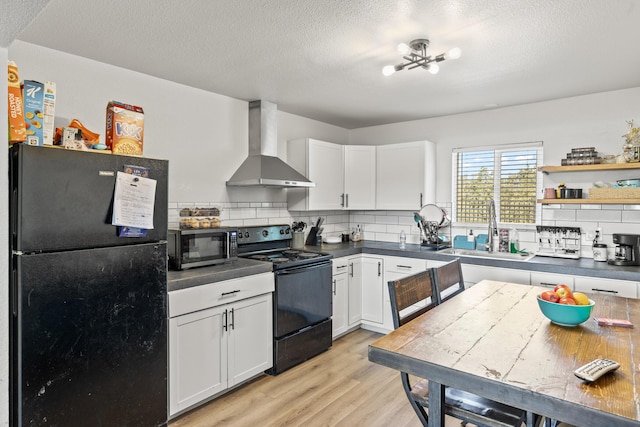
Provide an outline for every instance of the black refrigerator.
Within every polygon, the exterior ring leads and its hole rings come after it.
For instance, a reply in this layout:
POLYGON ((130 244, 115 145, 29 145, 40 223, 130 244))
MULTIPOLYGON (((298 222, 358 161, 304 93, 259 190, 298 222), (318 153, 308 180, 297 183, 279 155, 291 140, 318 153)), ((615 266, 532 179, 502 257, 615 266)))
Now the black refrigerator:
POLYGON ((21 145, 10 148, 10 238, 11 260, 9 285, 10 325, 10 417, 12 426, 167 426, 167 198, 168 162, 161 160, 21 145), (121 228, 111 224, 116 174, 132 168, 136 171, 145 171, 151 179, 156 180, 153 226, 135 237, 121 237, 121 228))

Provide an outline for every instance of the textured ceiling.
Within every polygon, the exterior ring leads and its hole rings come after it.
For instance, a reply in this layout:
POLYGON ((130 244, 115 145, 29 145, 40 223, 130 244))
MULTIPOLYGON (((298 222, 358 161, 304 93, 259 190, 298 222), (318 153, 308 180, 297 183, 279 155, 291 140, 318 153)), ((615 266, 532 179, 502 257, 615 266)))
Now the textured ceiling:
POLYGON ((264 99, 277 103, 280 110, 330 123, 349 129, 519 104, 640 86, 640 2, 635 0, 283 0, 105 0, 98 2, 82 0, 51 0, 17 39, 244 100, 264 99), (416 38, 430 38, 429 54, 437 55, 457 46, 463 50, 461 59, 442 62, 437 76, 418 68, 383 77, 381 67, 403 61, 395 46, 416 38))

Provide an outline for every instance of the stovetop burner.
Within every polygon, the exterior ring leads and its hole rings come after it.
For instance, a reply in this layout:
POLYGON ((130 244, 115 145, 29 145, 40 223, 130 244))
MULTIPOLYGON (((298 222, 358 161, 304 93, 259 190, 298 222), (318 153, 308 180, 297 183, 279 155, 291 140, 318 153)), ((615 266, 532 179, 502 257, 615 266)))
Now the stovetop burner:
POLYGON ((298 254, 298 257, 303 258, 314 258, 320 256, 320 254, 316 253, 304 252, 298 254))
POLYGON ((305 265, 310 265, 322 262, 328 262, 332 256, 326 253, 303 250, 293 249, 289 246, 291 242, 291 237, 289 225, 282 225, 280 226, 248 227, 238 230, 238 252, 241 257, 257 260, 272 262, 274 270, 278 270, 305 265))

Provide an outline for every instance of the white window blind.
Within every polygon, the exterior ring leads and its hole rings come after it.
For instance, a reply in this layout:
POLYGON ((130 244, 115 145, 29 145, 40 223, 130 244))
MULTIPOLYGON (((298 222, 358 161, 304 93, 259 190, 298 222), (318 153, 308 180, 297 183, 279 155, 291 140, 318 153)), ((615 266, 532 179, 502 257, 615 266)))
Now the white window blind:
POLYGON ((540 212, 536 199, 541 190, 541 183, 538 166, 542 164, 542 142, 519 144, 506 146, 465 149, 454 149, 453 154, 453 190, 454 220, 458 222, 488 223, 488 204, 491 199, 495 200, 498 221, 502 223, 535 224, 540 212))

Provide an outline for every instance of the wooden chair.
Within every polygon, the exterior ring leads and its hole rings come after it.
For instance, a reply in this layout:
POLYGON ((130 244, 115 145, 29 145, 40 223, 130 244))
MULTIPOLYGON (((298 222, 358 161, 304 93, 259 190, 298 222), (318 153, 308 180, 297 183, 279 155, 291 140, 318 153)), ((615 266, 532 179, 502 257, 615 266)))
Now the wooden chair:
POLYGON ((432 275, 432 279, 434 283, 434 291, 437 305, 450 299, 464 291, 465 290, 460 260, 457 257, 456 259, 445 264, 431 269, 432 275))
MULTIPOLYGON (((469 422, 482 427, 506 427, 521 426, 526 419, 526 412, 464 391, 446 387, 445 392, 445 413, 462 421, 463 425, 469 422)), ((397 280, 388 282, 394 328, 401 326, 431 309, 438 304, 438 293, 433 293, 437 289, 434 280, 435 275, 432 269, 397 280)), ((420 378, 413 386, 408 373, 401 372, 401 378, 403 387, 412 407, 423 425, 427 426, 428 416, 425 410, 428 406, 428 381, 420 378)), ((450 271, 448 266, 444 271, 450 271)))

